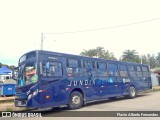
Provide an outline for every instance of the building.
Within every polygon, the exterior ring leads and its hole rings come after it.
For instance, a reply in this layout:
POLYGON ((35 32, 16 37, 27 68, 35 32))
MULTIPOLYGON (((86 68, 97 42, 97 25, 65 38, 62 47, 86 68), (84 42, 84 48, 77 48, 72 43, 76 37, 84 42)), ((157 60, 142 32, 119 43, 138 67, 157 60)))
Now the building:
POLYGON ((8 82, 8 81, 12 79, 12 70, 11 70, 5 66, 2 66, 0 69, 0 83, 8 82))
POLYGON ((159 73, 155 72, 152 72, 151 74, 152 86, 160 86, 160 71, 159 73))

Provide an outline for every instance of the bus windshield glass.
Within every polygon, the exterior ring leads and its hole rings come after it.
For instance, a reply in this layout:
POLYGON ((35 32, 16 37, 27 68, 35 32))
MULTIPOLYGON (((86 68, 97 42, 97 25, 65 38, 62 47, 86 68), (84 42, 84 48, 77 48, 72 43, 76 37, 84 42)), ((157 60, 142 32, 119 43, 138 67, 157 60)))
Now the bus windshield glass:
POLYGON ((32 61, 33 62, 28 62, 25 64, 20 65, 19 68, 19 74, 18 85, 21 86, 26 85, 37 82, 38 80, 37 72, 36 67, 37 69, 36 64, 37 66, 36 62, 32 61))

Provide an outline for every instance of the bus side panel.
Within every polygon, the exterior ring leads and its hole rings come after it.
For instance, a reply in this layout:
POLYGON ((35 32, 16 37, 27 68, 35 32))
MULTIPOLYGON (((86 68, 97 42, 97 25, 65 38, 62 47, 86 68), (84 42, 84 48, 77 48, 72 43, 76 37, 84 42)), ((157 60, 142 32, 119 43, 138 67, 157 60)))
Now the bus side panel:
POLYGON ((143 79, 143 90, 148 90, 152 88, 151 79, 151 77, 146 77, 144 78, 143 79))
POLYGON ((41 90, 45 92, 41 92, 39 96, 40 96, 40 104, 41 108, 46 107, 60 106, 61 105, 68 104, 68 101, 69 91, 66 90, 65 83, 63 81, 62 79, 61 81, 53 82, 44 86, 41 87, 41 90))

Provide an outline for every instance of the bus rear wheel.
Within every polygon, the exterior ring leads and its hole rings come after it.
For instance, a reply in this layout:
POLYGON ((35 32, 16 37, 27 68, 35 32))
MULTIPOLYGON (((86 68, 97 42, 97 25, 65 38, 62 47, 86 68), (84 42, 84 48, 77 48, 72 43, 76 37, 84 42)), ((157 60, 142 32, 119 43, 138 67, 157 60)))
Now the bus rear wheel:
POLYGON ((70 96, 69 101, 69 106, 68 104, 69 109, 73 110, 74 109, 78 109, 82 107, 83 103, 83 97, 81 93, 77 91, 73 91, 70 96))
POLYGON ((129 95, 127 97, 132 99, 136 97, 137 93, 135 87, 131 86, 129 89, 129 95))

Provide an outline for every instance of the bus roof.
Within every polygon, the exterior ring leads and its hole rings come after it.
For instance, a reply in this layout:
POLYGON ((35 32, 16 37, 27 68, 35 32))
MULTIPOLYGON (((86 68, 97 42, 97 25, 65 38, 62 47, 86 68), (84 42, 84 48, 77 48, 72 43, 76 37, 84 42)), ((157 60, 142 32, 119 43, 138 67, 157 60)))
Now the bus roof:
POLYGON ((65 53, 56 52, 44 50, 35 50, 28 52, 21 56, 20 58, 27 54, 34 52, 37 52, 41 54, 55 56, 62 56, 66 57, 66 56, 78 58, 88 59, 92 60, 105 61, 107 60, 109 62, 116 63, 119 64, 117 63, 124 64, 133 65, 148 66, 147 64, 143 64, 132 62, 125 62, 116 60, 112 60, 101 58, 94 58, 85 56, 77 55, 76 55, 65 53))

